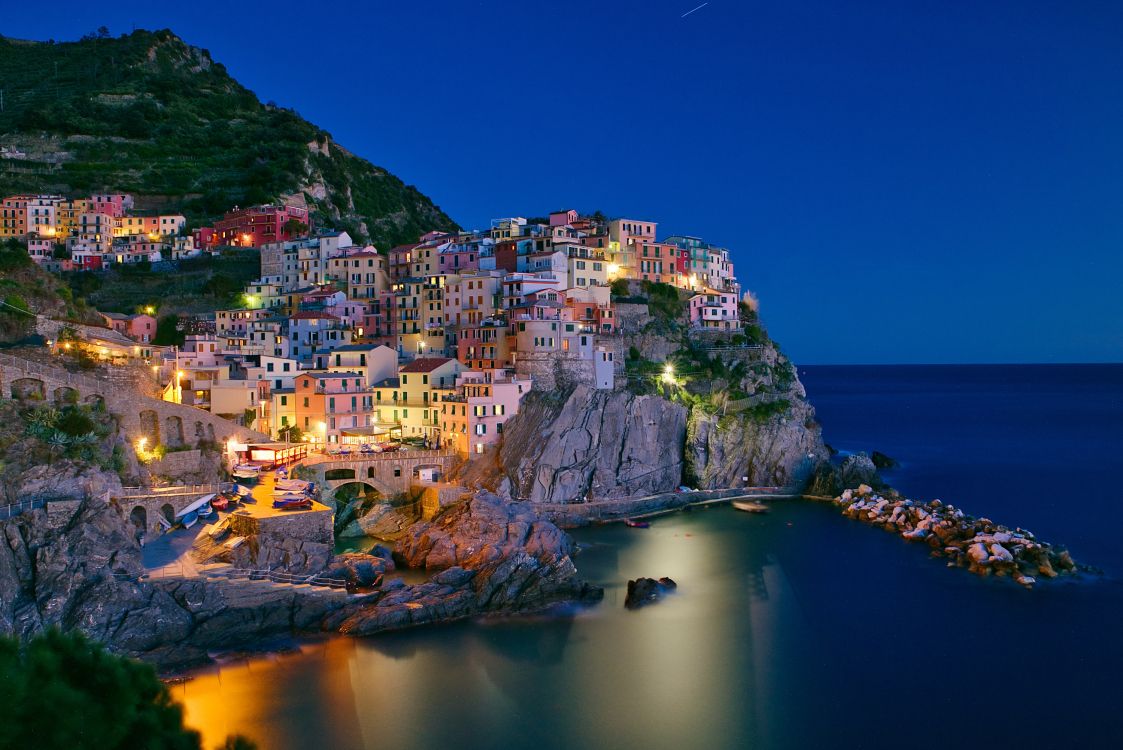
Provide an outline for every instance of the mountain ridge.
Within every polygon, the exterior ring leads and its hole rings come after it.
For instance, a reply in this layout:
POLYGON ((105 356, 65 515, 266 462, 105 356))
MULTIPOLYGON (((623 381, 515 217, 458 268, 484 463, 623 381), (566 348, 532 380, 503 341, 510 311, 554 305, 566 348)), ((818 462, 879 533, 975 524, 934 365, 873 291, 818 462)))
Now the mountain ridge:
POLYGON ((74 42, 38 42, 0 37, 0 89, 4 89, 0 121, 0 145, 7 149, 0 163, 0 192, 132 192, 141 208, 180 209, 193 225, 212 221, 232 206, 279 201, 306 205, 321 226, 334 226, 385 247, 410 241, 430 229, 454 230, 459 226, 418 189, 336 143, 329 132, 287 108, 259 100, 204 49, 188 44, 170 30, 141 30, 115 37, 93 35, 74 42))

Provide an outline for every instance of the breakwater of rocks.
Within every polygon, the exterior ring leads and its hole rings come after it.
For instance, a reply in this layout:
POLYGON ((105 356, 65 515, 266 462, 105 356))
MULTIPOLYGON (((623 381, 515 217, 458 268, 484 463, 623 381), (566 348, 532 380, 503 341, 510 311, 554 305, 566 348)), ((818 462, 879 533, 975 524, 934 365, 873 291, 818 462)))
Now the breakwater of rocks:
POLYGON ((891 490, 880 493, 863 483, 857 490, 847 489, 831 500, 846 516, 897 533, 906 540, 924 543, 931 548, 933 556, 947 558, 949 566, 964 567, 977 575, 1008 577, 1028 588, 1033 586, 1037 577, 1052 578, 1091 569, 1075 563, 1066 549, 1039 540, 1029 531, 997 524, 986 518, 976 518, 950 504, 935 500, 925 502, 906 498, 891 490))

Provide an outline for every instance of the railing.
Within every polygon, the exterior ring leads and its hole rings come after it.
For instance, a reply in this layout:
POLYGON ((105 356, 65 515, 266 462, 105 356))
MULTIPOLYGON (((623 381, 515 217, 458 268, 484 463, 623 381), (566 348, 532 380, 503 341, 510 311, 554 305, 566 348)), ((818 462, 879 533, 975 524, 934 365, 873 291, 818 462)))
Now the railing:
POLYGON ((712 346, 704 347, 698 347, 699 350, 706 351, 744 350, 760 350, 764 348, 762 344, 743 344, 739 345, 712 346))
POLYGON ((357 449, 349 453, 343 454, 318 454, 307 457, 317 459, 309 463, 350 462, 358 460, 364 461, 377 460, 391 460, 453 457, 457 455, 455 449, 417 449, 404 447, 390 452, 371 452, 365 453, 357 449))
POLYGON ((221 485, 217 483, 205 483, 207 484, 176 485, 145 487, 123 487, 121 493, 114 496, 120 499, 129 499, 145 497, 162 497, 182 495, 198 495, 216 493, 221 490, 221 485))
POLYGON ((0 505, 0 520, 8 520, 15 516, 20 515, 31 510, 44 507, 47 502, 44 500, 31 500, 5 505, 0 505))

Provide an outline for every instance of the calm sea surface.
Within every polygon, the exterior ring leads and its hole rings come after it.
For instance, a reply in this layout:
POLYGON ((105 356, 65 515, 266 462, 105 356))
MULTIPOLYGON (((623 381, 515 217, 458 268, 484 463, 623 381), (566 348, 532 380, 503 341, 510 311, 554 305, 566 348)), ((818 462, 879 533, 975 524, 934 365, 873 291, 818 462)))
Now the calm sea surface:
POLYGON ((1119 747, 1123 737, 1123 491, 1123 366, 1021 366, 1017 367, 818 367, 799 370, 832 445, 842 451, 881 450, 903 462, 888 478, 909 496, 941 499, 1069 546, 1076 558, 1106 571, 1099 581, 1044 582, 1030 592, 1005 581, 983 580, 929 558, 925 548, 843 518, 830 505, 787 501, 763 517, 721 508, 666 517, 645 530, 612 527, 579 531, 579 569, 607 590, 601 606, 563 616, 477 622, 357 640, 334 638, 303 645, 297 653, 233 661, 198 673, 175 691, 210 748, 232 731, 250 735, 265 750, 296 748, 916 748, 981 747, 1058 748, 1119 747), (638 613, 622 609, 627 578, 667 575, 680 582, 679 593, 638 613))

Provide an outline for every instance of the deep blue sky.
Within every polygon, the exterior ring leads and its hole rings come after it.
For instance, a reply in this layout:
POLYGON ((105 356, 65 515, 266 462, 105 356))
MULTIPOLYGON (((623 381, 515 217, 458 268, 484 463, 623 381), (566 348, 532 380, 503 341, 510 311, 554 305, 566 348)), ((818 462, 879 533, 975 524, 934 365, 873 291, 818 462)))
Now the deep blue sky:
POLYGON ((759 295, 771 334, 801 363, 1123 361, 1123 5, 1112 2, 739 2, 718 0, 682 19, 700 0, 601 2, 197 2, 165 8, 162 2, 73 3, 62 0, 46 8, 26 2, 5 9, 1 32, 14 37, 72 39, 103 24, 115 35, 135 28, 169 28, 210 52, 258 96, 295 108, 351 149, 417 185, 465 227, 485 227, 492 216, 540 214, 562 206, 658 220, 661 233, 693 233, 732 247, 741 281, 759 295))

